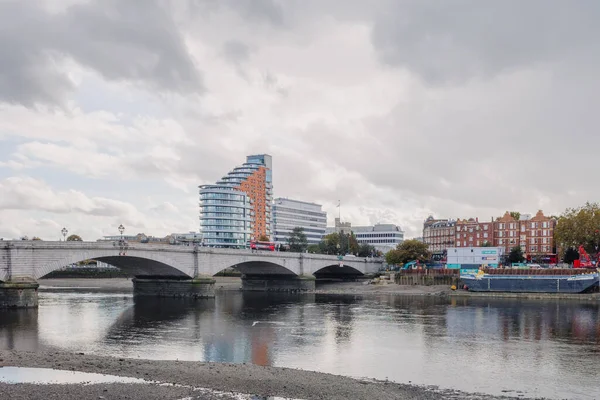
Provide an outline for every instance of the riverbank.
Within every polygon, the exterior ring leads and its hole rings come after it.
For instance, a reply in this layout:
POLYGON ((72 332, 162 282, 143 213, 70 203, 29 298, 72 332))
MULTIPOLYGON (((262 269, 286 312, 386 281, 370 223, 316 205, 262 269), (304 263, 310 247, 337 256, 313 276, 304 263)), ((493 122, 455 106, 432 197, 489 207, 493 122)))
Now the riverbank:
MULTIPOLYGON (((500 298, 536 300, 564 300, 594 302, 600 302, 600 293, 575 294, 561 293, 533 293, 473 292, 462 290, 453 291, 446 285, 433 285, 429 286, 413 285, 398 285, 393 283, 381 284, 365 284, 366 281, 354 281, 352 282, 319 282, 313 293, 320 294, 347 295, 377 295, 381 294, 415 296, 446 296, 456 298, 476 298, 481 299, 500 298)), ((43 279, 39 280, 41 291, 55 291, 66 290, 85 291, 90 290, 121 293, 132 293, 133 289, 131 279, 127 278, 98 279, 92 278, 69 278, 67 279, 43 279)), ((217 292, 237 291, 241 290, 241 279, 237 277, 215 277, 215 288, 217 292)))
MULTIPOLYGON (((397 285, 392 283, 386 284, 365 284, 366 281, 354 281, 352 282, 336 282, 318 283, 314 293, 321 294, 348 294, 352 295, 363 294, 388 294, 411 295, 442 295, 450 292, 449 287, 445 285, 431 286, 416 286, 397 285)), ((80 290, 93 290, 124 292, 133 292, 132 279, 124 278, 101 279, 89 278, 68 278, 66 279, 39 279, 40 291, 55 291, 67 289, 80 290)), ((241 279, 237 277, 215 277, 215 290, 220 291, 236 291, 241 289, 241 279)))
POLYGON ((159 399, 225 399, 244 398, 257 400, 277 396, 293 399, 382 399, 417 399, 422 400, 467 399, 498 400, 510 397, 474 394, 367 379, 362 380, 329 374, 285 368, 268 367, 246 364, 238 364, 128 359, 97 356, 80 353, 74 354, 58 351, 23 352, 2 350, 0 354, 0 367, 26 367, 45 368, 107 374, 153 381, 146 384, 133 384, 115 383, 80 385, 59 384, 45 385, 23 384, 19 385, 0 383, 0 398, 21 399, 52 399, 75 398, 118 399, 130 398, 159 399), (216 390, 222 393, 212 393, 201 388, 216 390), (240 397, 235 394, 244 394, 257 396, 240 397))

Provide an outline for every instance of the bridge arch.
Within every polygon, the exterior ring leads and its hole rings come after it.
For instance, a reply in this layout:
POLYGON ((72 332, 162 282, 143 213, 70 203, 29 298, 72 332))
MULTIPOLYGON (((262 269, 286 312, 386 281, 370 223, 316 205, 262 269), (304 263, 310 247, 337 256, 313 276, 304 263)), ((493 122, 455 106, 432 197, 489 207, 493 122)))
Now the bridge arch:
POLYGON ((188 279, 192 278, 194 273, 193 268, 183 263, 179 263, 174 259, 160 253, 151 253, 140 251, 128 251, 123 255, 116 255, 114 250, 99 250, 95 251, 73 251, 62 257, 49 257, 49 261, 45 263, 34 271, 34 278, 38 279, 54 271, 75 263, 87 260, 94 260, 104 262, 114 266, 137 277, 167 277, 171 279, 188 279))
POLYGON ((213 276, 227 268, 233 268, 245 275, 266 276, 289 276, 287 277, 297 276, 297 274, 288 268, 277 263, 267 260, 251 260, 247 261, 244 261, 222 268, 214 273, 213 276))
POLYGON ((350 278, 362 276, 364 275, 364 272, 352 266, 344 263, 342 267, 340 264, 334 264, 325 266, 313 272, 313 274, 317 279, 332 278, 350 278))

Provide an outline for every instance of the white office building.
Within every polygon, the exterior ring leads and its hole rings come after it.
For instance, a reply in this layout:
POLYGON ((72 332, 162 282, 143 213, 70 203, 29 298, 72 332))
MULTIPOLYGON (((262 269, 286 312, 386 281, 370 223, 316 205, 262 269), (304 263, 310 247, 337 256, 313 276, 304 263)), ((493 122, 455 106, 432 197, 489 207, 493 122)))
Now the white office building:
POLYGON ((360 226, 352 227, 351 229, 355 236, 359 244, 368 244, 373 246, 384 254, 390 250, 394 249, 404 241, 404 233, 401 228, 402 227, 392 224, 378 224, 371 226, 360 226))
POLYGON ((318 204, 295 200, 284 198, 278 198, 274 200, 273 209, 273 224, 274 240, 276 244, 282 245, 286 245, 287 241, 295 227, 302 228, 307 238, 309 244, 316 244, 320 242, 326 230, 327 216, 326 212, 322 211, 322 206, 318 204))

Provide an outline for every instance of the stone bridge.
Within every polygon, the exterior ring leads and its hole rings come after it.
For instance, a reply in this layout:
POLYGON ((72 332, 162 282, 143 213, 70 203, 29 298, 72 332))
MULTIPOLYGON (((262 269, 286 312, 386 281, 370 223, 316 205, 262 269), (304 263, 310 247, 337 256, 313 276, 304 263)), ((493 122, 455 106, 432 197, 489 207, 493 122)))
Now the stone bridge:
MULTIPOLYGON (((36 241, 0 241, 0 281, 5 288, 29 282, 34 286, 37 280, 53 271, 74 263, 86 260, 98 260, 115 266, 134 276, 134 294, 142 295, 209 297, 214 295, 214 275, 225 269, 233 267, 242 273, 242 287, 246 290, 309 290, 314 288, 315 276, 363 275, 377 272, 382 265, 382 260, 348 257, 339 260, 337 256, 283 252, 253 252, 249 250, 224 249, 193 246, 182 246, 111 242, 58 242, 36 241)), ((0 307, 2 302, 2 296, 0 292, 0 307)))

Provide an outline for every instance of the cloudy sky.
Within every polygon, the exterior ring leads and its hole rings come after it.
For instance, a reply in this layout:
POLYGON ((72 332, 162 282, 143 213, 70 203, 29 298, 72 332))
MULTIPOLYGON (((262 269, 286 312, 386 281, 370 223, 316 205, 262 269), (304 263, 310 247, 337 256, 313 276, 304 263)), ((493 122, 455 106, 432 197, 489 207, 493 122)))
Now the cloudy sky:
POLYGON ((158 235, 198 229, 197 186, 217 180, 253 152, 273 155, 275 195, 322 203, 332 222, 340 198, 342 218, 356 225, 383 222, 400 223, 408 237, 418 236, 426 216, 491 218, 511 209, 532 214, 538 209, 554 214, 600 197, 598 178, 600 145, 599 133, 600 1, 505 0, 501 1, 295 0, 0 0, 0 237, 39 236, 47 240, 58 240, 62 226, 88 240, 115 233, 122 222, 128 232, 158 235))

